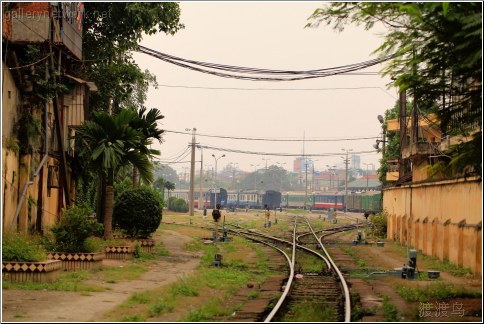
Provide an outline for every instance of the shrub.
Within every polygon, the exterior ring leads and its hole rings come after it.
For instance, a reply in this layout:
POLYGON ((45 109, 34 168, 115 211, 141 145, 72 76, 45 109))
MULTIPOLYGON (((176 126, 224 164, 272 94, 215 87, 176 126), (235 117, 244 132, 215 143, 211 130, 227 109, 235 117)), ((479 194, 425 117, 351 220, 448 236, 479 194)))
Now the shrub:
POLYGON ((189 207, 184 199, 174 197, 170 197, 170 210, 177 212, 188 212, 189 208, 189 207))
POLYGON ((27 262, 35 262, 45 260, 48 258, 45 252, 35 239, 15 233, 16 234, 10 234, 4 235, 2 242, 2 260, 8 261, 27 262))
POLYGON ((373 225, 372 230, 373 235, 378 238, 386 238, 387 232, 387 222, 388 214, 385 210, 380 214, 372 215, 368 218, 373 225))
POLYGON ((159 227, 162 215, 163 204, 159 196, 153 189, 146 187, 142 187, 123 192, 116 200, 113 212, 113 220, 116 226, 122 229, 131 237, 147 237, 153 233, 159 227))
POLYGON ((53 233, 55 239, 55 243, 47 244, 55 251, 59 251, 72 253, 79 252, 90 252, 85 245, 85 242, 88 237, 95 235, 101 235, 103 230, 103 225, 92 219, 87 216, 93 213, 87 205, 76 206, 74 205, 67 210, 63 210, 63 215, 58 223, 49 230, 53 233))

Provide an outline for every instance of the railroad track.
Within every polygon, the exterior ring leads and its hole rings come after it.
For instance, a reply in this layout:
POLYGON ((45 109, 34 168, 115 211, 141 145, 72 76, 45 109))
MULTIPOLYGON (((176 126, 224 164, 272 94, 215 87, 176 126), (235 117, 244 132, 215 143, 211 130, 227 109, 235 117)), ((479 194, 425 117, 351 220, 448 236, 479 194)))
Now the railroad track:
MULTIPOLYGON (((247 321, 250 317, 254 321, 272 322, 270 321, 285 322, 301 321, 312 322, 332 322, 341 321, 350 322, 351 310, 349 291, 343 276, 332 260, 306 218, 297 216, 285 218, 293 223, 293 231, 290 237, 281 238, 272 236, 234 224, 226 223, 230 233, 243 237, 258 244, 262 244, 278 251, 286 261, 284 265, 279 262, 275 262, 269 267, 280 273, 285 273, 287 279, 282 281, 284 285, 282 294, 275 304, 273 308, 265 312, 257 314, 248 310, 236 315, 242 318, 231 318, 231 320, 247 321), (314 245, 318 244, 322 252, 303 246, 307 244, 314 245), (304 236, 305 243, 298 243, 296 239, 304 236), (311 233, 313 238, 309 238, 307 233, 311 233)), ((332 228, 329 232, 335 232, 332 228)))
MULTIPOLYGON (((271 246, 280 250, 287 260, 290 267, 290 271, 284 292, 272 310, 263 321, 268 322, 272 321, 283 322, 301 321, 301 317, 306 321, 328 321, 333 322, 350 320, 350 312, 349 291, 342 275, 330 258, 314 250, 297 243, 296 239, 303 233, 307 233, 308 228, 313 235, 314 244, 318 244, 319 239, 312 229, 307 219, 302 217, 294 217, 293 235, 290 240, 271 236, 254 231, 244 230, 239 226, 232 233, 243 236, 251 240, 271 246)), ((325 253, 325 248, 321 247, 325 253)))

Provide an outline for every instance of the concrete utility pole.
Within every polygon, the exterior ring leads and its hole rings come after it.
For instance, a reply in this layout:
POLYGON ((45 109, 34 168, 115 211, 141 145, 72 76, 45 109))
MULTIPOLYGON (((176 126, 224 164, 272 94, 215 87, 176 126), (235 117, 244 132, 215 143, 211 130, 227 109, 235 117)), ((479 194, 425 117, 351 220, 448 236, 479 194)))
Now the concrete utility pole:
POLYGON ((326 165, 326 168, 327 166, 330 173, 330 187, 329 189, 331 190, 333 186, 332 185, 332 178, 333 174, 336 175, 335 173, 336 167, 336 165, 330 166, 331 165, 326 165))
POLYGON ((212 155, 215 160, 215 173, 214 177, 215 183, 215 191, 214 195, 215 200, 214 205, 214 209, 216 208, 217 202, 217 190, 219 190, 217 183, 217 163, 219 159, 225 157, 225 154, 221 156, 218 158, 217 159, 213 153, 212 155))
POLYGON ((251 164, 249 165, 254 167, 254 172, 255 176, 254 181, 254 191, 258 190, 257 189, 256 185, 257 181, 257 168, 259 165, 259 164, 257 165, 251 164))
POLYGON ((267 174, 268 164, 267 166, 267 161, 271 159, 269 158, 263 158, 261 159, 266 161, 265 164, 266 162, 265 171, 267 174))
MULTIPOLYGON (((344 161, 345 161, 345 194, 347 197, 348 193, 348 187, 347 189, 348 181, 348 166, 349 162, 348 153, 350 151, 354 151, 351 149, 347 150, 345 149, 341 149, 346 152, 346 157, 344 161)), ((346 214, 347 208, 346 203, 345 205, 345 212, 346 214)))
MULTIPOLYGON (((193 128, 192 131, 191 153, 191 159, 190 176, 190 180, 189 201, 189 215, 192 216, 194 215, 194 188, 195 166, 195 136, 196 128, 193 128)), ((190 131, 190 129, 186 129, 186 131, 190 131)))
POLYGON ((201 157, 200 174, 200 186, 199 190, 198 209, 200 210, 204 208, 203 191, 203 152, 203 148, 200 146, 196 146, 200 149, 201 153, 201 157))

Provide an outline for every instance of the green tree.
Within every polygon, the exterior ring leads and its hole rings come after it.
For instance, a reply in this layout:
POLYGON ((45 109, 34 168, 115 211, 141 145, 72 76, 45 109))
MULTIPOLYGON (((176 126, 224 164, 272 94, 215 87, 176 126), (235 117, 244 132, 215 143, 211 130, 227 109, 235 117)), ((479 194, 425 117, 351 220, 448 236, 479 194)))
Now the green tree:
POLYGON ((115 111, 119 110, 121 103, 128 101, 136 87, 143 84, 153 82, 153 78, 142 72, 131 57, 131 51, 136 50, 144 34, 150 35, 160 32, 172 35, 185 26, 179 22, 180 11, 179 4, 172 2, 84 2, 85 10, 83 33, 83 51, 85 66, 84 72, 87 78, 95 82, 98 87, 99 91, 92 94, 91 105, 98 110, 109 111, 112 104, 115 111))
POLYGON ((168 200, 168 204, 167 208, 170 208, 170 191, 174 190, 175 188, 175 184, 173 182, 169 181, 165 181, 164 183, 164 187, 167 189, 168 193, 168 197, 167 202, 168 200))
MULTIPOLYGON (((382 74, 392 76, 393 81, 392 85, 397 87, 402 91, 407 91, 413 98, 414 107, 420 111, 439 103, 438 112, 444 134, 474 136, 471 141, 454 145, 446 155, 451 157, 443 164, 457 174, 468 173, 481 176, 482 159, 482 113, 482 5, 476 2, 418 2, 413 3, 387 2, 332 2, 314 12, 307 26, 318 26, 322 21, 338 30, 343 30, 345 25, 349 23, 364 25, 366 29, 371 29, 376 23, 386 26, 385 42, 374 51, 389 60, 382 74)), ((442 154, 442 160, 447 159, 442 154)))
MULTIPOLYGON (((152 156, 161 154, 158 150, 150 149, 149 147, 152 143, 153 140, 157 140, 161 145, 162 141, 162 134, 164 131, 158 128, 157 122, 163 119, 164 117, 157 108, 153 108, 148 111, 147 112, 146 107, 141 107, 138 111, 138 119, 134 119, 131 126, 139 131, 142 135, 142 139, 139 144, 138 149, 141 153, 151 157, 152 156)), ((139 186, 139 176, 138 171, 136 167, 133 168, 132 180, 133 188, 139 186)))
MULTIPOLYGON (((138 131, 130 126, 130 122, 139 117, 136 113, 130 110, 122 110, 118 115, 114 116, 102 112, 93 114, 91 120, 87 120, 78 131, 77 134, 85 145, 82 146, 80 155, 88 156, 91 168, 96 171, 106 184, 105 193, 103 189, 104 211, 103 219, 104 227, 104 238, 109 240, 112 236, 112 219, 114 195, 114 188, 113 188, 115 176, 120 168, 130 163, 139 169, 141 178, 149 184, 153 178, 153 168, 146 155, 137 150, 143 137, 138 131)), ((99 195, 101 190, 97 190, 99 195)))
POLYGON ((155 178, 157 177, 161 177, 168 181, 173 182, 171 183, 177 184, 179 180, 177 173, 173 168, 168 165, 164 164, 160 164, 156 162, 155 163, 155 178))

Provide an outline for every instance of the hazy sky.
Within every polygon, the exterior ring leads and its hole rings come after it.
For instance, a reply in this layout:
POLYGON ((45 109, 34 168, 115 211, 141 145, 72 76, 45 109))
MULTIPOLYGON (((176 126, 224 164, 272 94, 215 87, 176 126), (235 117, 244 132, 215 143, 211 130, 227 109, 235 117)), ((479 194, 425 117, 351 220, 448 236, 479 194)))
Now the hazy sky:
MULTIPOLYGON (((184 132, 188 128, 197 128, 197 143, 217 148, 253 152, 303 154, 303 137, 307 140, 322 139, 340 139, 380 136, 381 130, 377 116, 393 106, 397 98, 396 88, 386 89, 390 79, 376 75, 356 76, 345 75, 298 81, 271 82, 228 79, 188 70, 159 60, 145 54, 135 53, 134 57, 142 69, 148 69, 155 75, 160 86, 149 90, 147 106, 159 108, 165 117, 161 127, 169 131, 184 132), (299 139, 299 142, 255 141, 215 138, 201 135, 279 139, 299 139), (334 89, 334 88, 376 87, 369 89, 334 89), (233 88, 229 89, 199 89, 204 88, 233 88)), ((143 38, 142 45, 164 53, 188 59, 221 64, 283 70, 306 70, 334 67, 363 62, 377 57, 371 53, 384 41, 374 30, 365 31, 363 27, 349 27, 340 33, 323 24, 317 28, 304 28, 308 17, 324 2, 181 2, 181 21, 187 26, 173 36, 161 34, 143 38)), ((203 149, 204 170, 213 168, 215 164, 212 154, 227 156, 218 160, 218 172, 229 163, 237 163, 237 170, 254 171, 252 164, 259 168, 278 163, 288 170, 292 170, 294 157, 238 153, 203 149)), ((374 150, 375 139, 323 142, 305 141, 304 148, 306 154, 335 154, 328 156, 308 157, 314 160, 315 170, 327 170, 326 165, 342 165, 342 149, 351 149, 355 152, 374 150)), ((170 164, 177 172, 189 167, 190 155, 181 156, 191 139, 191 135, 166 132, 161 147, 161 161, 187 161, 170 164)), ((360 154, 362 163, 375 163, 375 169, 381 154, 375 153, 360 154)), ((378 72, 383 66, 374 66, 363 71, 378 72)), ((200 150, 196 149, 196 160, 200 162, 200 150)))

